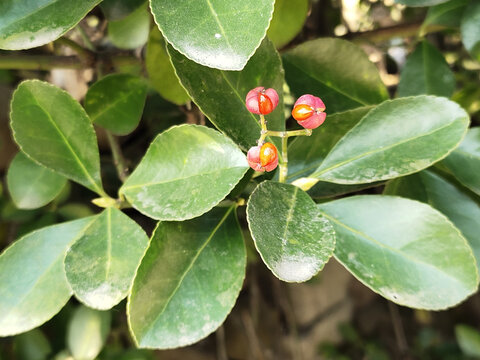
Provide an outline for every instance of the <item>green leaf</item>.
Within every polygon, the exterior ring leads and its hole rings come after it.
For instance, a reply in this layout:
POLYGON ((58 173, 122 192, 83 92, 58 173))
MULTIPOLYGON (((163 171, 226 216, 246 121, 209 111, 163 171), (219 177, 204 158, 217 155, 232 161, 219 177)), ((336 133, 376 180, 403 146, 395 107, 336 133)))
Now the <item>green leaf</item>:
POLYGON ((267 267, 281 280, 291 282, 301 282, 309 280, 321 270, 332 255, 335 247, 335 235, 332 225, 318 210, 317 206, 309 196, 296 186, 269 181, 265 181, 258 186, 250 197, 247 207, 247 218, 250 230, 257 249, 267 267))
POLYGON ((392 180, 386 186, 384 193, 391 195, 397 195, 421 201, 427 203, 447 216, 462 233, 469 243, 472 249, 477 262, 477 266, 480 270, 480 238, 478 235, 478 229, 480 229, 480 202, 474 195, 460 185, 450 179, 428 170, 425 170, 420 173, 392 180))
POLYGON ((302 177, 307 176, 317 169, 328 154, 338 141, 362 119, 373 107, 370 106, 366 107, 362 107, 352 110, 327 116, 325 123, 314 131, 310 137, 296 137, 290 144, 288 148, 288 167, 289 173, 287 177, 287 181, 292 181, 302 177))
POLYGON ((180 83, 177 77, 169 56, 167 52, 165 42, 160 32, 156 26, 151 30, 147 46, 145 63, 151 83, 155 90, 164 98, 178 105, 182 105, 188 102, 190 99, 185 90, 180 83))
POLYGON ((115 21, 120 20, 124 18, 143 5, 148 1, 145 0, 103 0, 100 5, 101 8, 106 18, 110 21, 115 21))
POLYGON ((66 179, 63 177, 29 159, 25 154, 19 151, 9 166, 7 177, 7 183, 9 191, 13 201, 18 208, 25 209, 33 209, 41 207, 45 205, 57 197, 66 184, 66 179))
POLYGON ((428 94, 449 97, 451 97, 455 89, 456 81, 453 73, 441 53, 432 45, 428 41, 424 40, 418 44, 415 50, 408 57, 405 65, 401 73, 400 80, 398 87, 398 96, 401 97, 428 94))
POLYGON ((193 125, 184 125, 173 127, 156 137, 150 146, 146 154, 136 169, 125 182, 120 191, 137 210, 150 217, 161 220, 183 220, 196 217, 206 212, 216 205, 230 192, 243 176, 247 170, 246 157, 231 140, 214 130, 206 127, 193 125))
POLYGON ((94 360, 100 352, 104 344, 110 329, 111 316, 110 312, 94 310, 84 306, 80 306, 75 311, 67 329, 67 345, 72 355, 75 360, 94 360))
POLYGON ((38 328, 33 330, 19 335, 14 338, 14 347, 15 351, 16 359, 21 360, 46 360, 48 356, 52 351, 50 344, 46 336, 38 328))
POLYGON ((376 292, 388 299, 399 304, 415 308, 438 310, 456 305, 477 290, 478 275, 474 257, 470 248, 460 233, 446 217, 426 204, 394 196, 368 195, 350 197, 318 205, 320 209, 334 226, 337 240, 335 256, 356 278, 376 292))
POLYGON ((150 0, 151 8, 155 21, 167 41, 178 51, 193 61, 202 65, 223 70, 242 70, 249 59, 255 52, 265 35, 273 12, 274 0, 244 0, 240 2, 232 0, 202 0, 198 1, 158 0, 150 0))
POLYGON ((84 0, 80 1, 62 0, 2 0, 0 3, 0 49, 13 50, 18 50, 36 47, 46 44, 60 37, 73 27, 94 7, 102 1, 100 0, 84 0))
MULTIPOLYGON (((311 136, 307 137, 296 137, 289 146, 288 157, 288 163, 289 173, 286 181, 291 182, 304 176, 307 176, 318 167, 336 143, 368 113, 372 106, 367 106, 328 116, 325 124, 315 130, 311 136)), ((307 193, 314 198, 326 198, 351 192, 360 190, 372 186, 371 184, 349 185, 336 184, 322 181, 318 181, 307 193)))
POLYGON ((295 1, 287 0, 276 0, 275 3, 273 17, 268 28, 267 35, 277 48, 280 48, 289 43, 301 31, 306 20, 309 8, 309 0, 299 0, 295 1))
POLYGON ((115 21, 110 21, 108 24, 108 36, 111 42, 117 47, 121 49, 135 49, 144 45, 145 45, 148 39, 148 35, 150 30, 150 13, 147 11, 146 6, 140 6, 125 18, 115 21))
POLYGON ((472 0, 467 7, 465 11, 461 20, 461 29, 462 41, 464 46, 477 61, 480 61, 480 0, 472 0))
POLYGON ((81 106, 66 92, 50 84, 36 80, 28 80, 21 83, 14 93, 11 105, 11 125, 14 137, 21 150, 34 160, 47 167, 79 183, 96 192, 100 195, 104 195, 100 177, 100 168, 98 147, 94 130, 90 120, 81 106))
POLYGON ((164 349, 189 345, 205 337, 218 328, 231 310, 240 291, 245 274, 246 256, 241 230, 236 219, 234 208, 217 208, 199 218, 184 222, 160 222, 153 235, 150 245, 138 271, 127 305, 128 320, 135 341, 138 347, 164 349))
POLYGON ((67 220, 73 220, 89 216, 94 215, 92 210, 88 204, 80 203, 75 203, 71 202, 67 204, 58 208, 57 213, 63 218, 67 220))
POLYGON ((444 26, 452 28, 458 28, 460 25, 460 20, 462 16, 466 6, 470 0, 452 0, 429 8, 427 14, 421 28, 425 28, 431 25, 437 25, 444 26))
POLYGON ((347 194, 380 186, 384 184, 383 182, 379 182, 363 184, 345 185, 326 182, 319 181, 310 189, 308 191, 309 196, 316 200, 320 200, 347 194))
POLYGON ((480 334, 479 330, 470 326, 461 324, 456 326, 455 327, 455 333, 458 344, 463 353, 467 356, 476 358, 480 357, 480 334))
POLYGON ((145 103, 147 90, 147 86, 143 79, 129 74, 113 74, 105 77, 98 81, 90 87, 86 95, 85 102, 85 109, 93 122, 114 133, 120 135, 125 135, 131 132, 137 127, 142 115, 145 103))
POLYGON ((480 172, 477 170, 480 169, 480 127, 476 127, 468 130, 467 134, 460 146, 456 149, 446 158, 442 161, 442 165, 446 166, 461 183, 480 196, 480 172))
POLYGON ((363 50, 352 43, 344 40, 331 38, 325 38, 306 42, 283 54, 283 60, 287 82, 295 95, 311 94, 321 97, 325 104, 327 113, 334 113, 368 105, 377 104, 389 98, 385 86, 382 82, 378 71, 374 64, 370 62, 363 50))
POLYGON ((316 171, 309 178, 344 184, 368 183, 392 178, 409 174, 424 169, 448 155, 460 142, 464 136, 469 124, 469 118, 467 113, 455 103, 445 98, 429 96, 419 96, 386 101, 372 110, 336 144, 316 171))
POLYGON ((68 251, 65 260, 65 269, 67 278, 76 297, 87 306, 101 310, 110 309, 128 295, 137 269, 148 245, 148 237, 140 226, 119 210, 114 208, 107 208, 93 221, 83 234, 68 251))
POLYGON ((71 290, 66 279, 63 267, 63 260, 66 252, 71 243, 80 237, 93 218, 83 219, 47 227, 31 233, 25 236, 6 249, 0 256, 0 288, 2 295, 0 299, 0 336, 10 336, 30 330, 44 323, 56 314, 66 303, 71 295, 71 290))
POLYGON ((395 0, 396 3, 401 4, 412 7, 422 7, 431 6, 447 2, 449 0, 395 0))
MULTIPOLYGON (((283 94, 284 74, 280 57, 272 43, 267 38, 259 48, 242 71, 221 71, 199 65, 183 56, 169 46, 168 51, 170 55, 178 77, 192 99, 216 127, 234 140, 244 151, 255 145, 261 130, 258 116, 251 113, 245 108, 245 98, 248 92, 255 87, 262 86, 275 89, 279 96, 279 103, 276 109, 267 116, 269 129, 281 131, 285 129, 285 121, 283 101, 283 94)), ((280 146, 278 138, 268 140, 280 146)))

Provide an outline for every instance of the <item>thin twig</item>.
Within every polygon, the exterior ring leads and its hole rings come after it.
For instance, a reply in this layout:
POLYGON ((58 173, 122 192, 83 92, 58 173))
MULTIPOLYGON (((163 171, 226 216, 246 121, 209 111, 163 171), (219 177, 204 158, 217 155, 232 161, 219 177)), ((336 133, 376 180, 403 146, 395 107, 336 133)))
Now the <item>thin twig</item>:
POLYGON ((255 329, 252 319, 248 311, 244 310, 241 314, 242 323, 243 323, 250 348, 254 355, 255 359, 265 360, 255 329))
POLYGON ((423 35, 444 30, 445 26, 435 25, 429 25, 422 28, 423 22, 421 22, 400 24, 388 27, 362 32, 350 32, 342 37, 355 41, 358 40, 364 40, 376 43, 386 41, 396 37, 405 37, 414 36, 423 35))
POLYGON ((95 53, 92 51, 81 46, 81 45, 74 41, 66 37, 60 37, 56 42, 60 44, 68 47, 74 51, 82 58, 89 63, 94 63, 95 61, 95 53))
POLYGON ((119 144, 116 138, 110 131, 106 130, 107 139, 109 143, 112 153, 114 165, 115 165, 119 179, 124 182, 128 176, 128 169, 123 155, 119 144))
POLYGON ((295 313, 292 305, 286 288, 286 284, 282 282, 275 278, 272 280, 275 293, 275 297, 285 317, 289 331, 289 335, 293 337, 292 356, 293 359, 300 360, 304 358, 301 346, 299 340, 297 324, 295 313))
POLYGON ((228 360, 228 356, 225 341, 225 333, 224 328, 225 327, 221 326, 217 329, 216 334, 216 338, 217 356, 217 360, 228 360))
POLYGON ((390 301, 388 301, 388 305, 390 314, 392 319, 393 328, 394 330, 398 348, 401 356, 405 356, 409 351, 403 326, 397 306, 390 301))
POLYGON ((96 50, 95 46, 90 39, 85 30, 82 26, 81 22, 76 28, 78 31, 84 43, 85 47, 91 51, 95 51, 96 50))
POLYGON ((81 69, 90 67, 85 61, 75 56, 63 56, 41 55, 0 55, 0 69, 21 70, 50 70, 59 68, 68 69, 81 69))
POLYGON ((288 150, 287 145, 288 141, 288 137, 282 137, 282 157, 279 168, 279 182, 283 184, 286 180, 288 173, 288 150))

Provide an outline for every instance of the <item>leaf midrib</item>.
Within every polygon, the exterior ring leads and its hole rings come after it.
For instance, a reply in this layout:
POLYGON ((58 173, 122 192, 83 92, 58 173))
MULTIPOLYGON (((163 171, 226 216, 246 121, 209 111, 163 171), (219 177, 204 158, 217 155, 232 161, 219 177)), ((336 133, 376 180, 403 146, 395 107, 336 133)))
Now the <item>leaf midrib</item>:
POLYGON ((113 108, 119 103, 123 101, 134 94, 138 89, 139 88, 135 88, 130 91, 128 91, 121 96, 116 99, 112 102, 108 104, 102 109, 97 113, 91 116, 90 117, 92 121, 92 122, 96 122, 100 116, 101 117, 104 114, 109 111, 113 108))
POLYGON ((138 184, 127 186, 122 187, 121 192, 124 193, 129 190, 141 187, 146 187, 159 185, 168 183, 173 182, 184 180, 195 177, 200 176, 210 175, 231 170, 244 168, 245 170, 245 167, 236 166, 234 167, 224 168, 213 171, 202 173, 194 174, 187 176, 179 178, 170 179, 163 181, 154 182, 138 184))
POLYGON ((285 223, 285 227, 283 235, 283 240, 286 240, 283 242, 282 240, 282 251, 285 247, 285 244, 288 243, 287 236, 288 229, 289 225, 292 220, 296 203, 297 195, 299 188, 295 185, 294 190, 291 199, 290 208, 289 206, 285 223))
POLYGON ((49 121, 62 139, 73 156, 76 162, 79 166, 81 171, 85 174, 88 180, 92 185, 95 190, 100 196, 104 193, 99 186, 98 186, 93 178, 85 167, 82 162, 61 130, 51 116, 50 113, 45 110, 40 104, 32 92, 29 90, 27 91, 30 92, 32 98, 39 108, 46 114, 49 121))
MULTIPOLYGON (((456 125, 457 118, 455 120, 448 124, 437 128, 427 133, 417 136, 389 145, 385 147, 376 148, 370 151, 361 154, 338 163, 324 169, 321 169, 321 164, 318 172, 314 172, 310 177, 317 177, 321 175, 334 169, 357 160, 361 158, 366 157, 379 152, 383 152, 404 144, 408 142, 416 140, 426 136, 429 136, 450 126, 456 125)), ((335 146, 326 157, 322 164, 326 162, 330 154, 335 150, 337 146, 335 146)), ((344 137, 335 145, 338 145, 344 137)), ((345 136, 349 135, 347 133, 345 136)))
MULTIPOLYGON (((400 251, 402 249, 397 249, 387 245, 364 233, 351 227, 344 223, 343 223, 334 217, 329 215, 320 208, 320 211, 322 214, 333 222, 344 228, 352 233, 361 237, 370 242, 379 246, 380 248, 385 249, 401 257, 403 257, 414 263, 422 265, 426 267, 431 268, 443 274, 447 277, 453 280, 464 288, 466 286, 456 278, 445 272, 442 269, 438 268, 433 264, 427 263, 420 260, 412 257, 405 253, 400 251)), ((407 245, 412 244, 409 242, 407 245)))
MULTIPOLYGON (((36 287, 40 282, 50 271, 59 261, 62 256, 65 257, 66 252, 68 245, 74 244, 84 233, 89 226, 95 221, 95 217, 89 222, 87 223, 69 243, 65 245, 65 251, 61 253, 52 261, 50 265, 47 266, 43 272, 34 282, 31 286, 29 290, 25 292, 23 296, 18 300, 16 306, 11 307, 8 313, 10 313, 17 308, 21 307, 21 306, 30 293, 34 291, 36 287)), ((68 283, 68 279, 65 279, 65 282, 68 283)), ((72 291, 70 289, 70 294, 72 291)))
MULTIPOLYGON (((237 88, 233 86, 233 85, 229 79, 225 76, 225 72, 221 70, 219 70, 222 76, 226 82, 228 86, 232 89, 234 93, 240 101, 242 105, 243 106, 247 106, 246 105, 243 99, 238 92, 237 88)), ((255 122, 259 129, 261 130, 261 126, 260 122, 255 116, 253 113, 248 111, 249 114, 255 122)), ((274 142, 269 134, 266 138, 270 142, 274 143, 274 142)), ((278 154, 281 161, 282 158, 282 154, 281 153, 278 154)))
MULTIPOLYGON (((307 72, 306 70, 298 66, 293 62, 287 60, 290 64, 296 68, 296 69, 305 74, 309 77, 319 82, 326 87, 332 89, 338 93, 346 97, 347 98, 356 102, 363 106, 373 105, 371 103, 367 103, 358 99, 343 91, 334 86, 328 84, 324 81, 307 72)), ((287 58, 288 60, 288 56, 287 54, 287 58)))
POLYGON ((222 23, 221 23, 217 13, 214 8, 210 0, 205 0, 208 6, 210 11, 214 18, 218 26, 221 33, 225 39, 225 41, 226 43, 233 53, 235 53, 235 51, 230 42, 227 36, 223 27, 222 23))
POLYGON ((105 281, 108 282, 111 265, 111 261, 112 257, 111 255, 112 249, 112 238, 111 217, 111 213, 112 209, 111 208, 107 208, 106 210, 107 214, 107 248, 106 252, 107 254, 106 268, 105 281))
POLYGON ((166 310, 171 301, 179 289, 184 279, 192 268, 196 261, 219 229, 223 224, 235 206, 231 206, 219 222, 212 231, 210 235, 201 246, 197 251, 197 252, 190 263, 185 270, 181 276, 177 285, 170 296, 166 301, 164 306, 155 318, 151 323, 152 324, 146 328, 145 334, 149 333, 156 323, 166 310))

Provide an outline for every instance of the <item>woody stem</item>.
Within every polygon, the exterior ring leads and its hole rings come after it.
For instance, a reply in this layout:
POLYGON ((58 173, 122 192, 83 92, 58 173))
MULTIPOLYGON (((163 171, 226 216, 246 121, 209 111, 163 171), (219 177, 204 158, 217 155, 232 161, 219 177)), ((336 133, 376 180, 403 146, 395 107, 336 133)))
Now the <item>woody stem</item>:
POLYGON ((279 165, 279 182, 281 183, 285 183, 288 172, 288 148, 287 146, 288 138, 289 137, 286 136, 282 137, 282 157, 281 161, 279 165))

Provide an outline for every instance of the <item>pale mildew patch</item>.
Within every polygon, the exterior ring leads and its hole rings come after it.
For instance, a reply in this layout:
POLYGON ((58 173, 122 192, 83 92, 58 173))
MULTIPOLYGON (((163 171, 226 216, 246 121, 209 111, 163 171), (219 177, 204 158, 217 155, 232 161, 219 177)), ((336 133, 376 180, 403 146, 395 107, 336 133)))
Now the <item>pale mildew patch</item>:
POLYGON ((124 296, 121 291, 117 288, 113 287, 110 283, 102 283, 102 285, 83 294, 80 294, 86 303, 93 304, 98 307, 99 303, 106 306, 100 306, 103 307, 108 308, 116 304, 124 296))
POLYGON ((284 255, 279 261, 272 263, 272 270, 282 279, 286 281, 293 282, 302 282, 307 280, 317 273, 323 264, 322 261, 314 257, 310 257, 294 255, 284 255))

